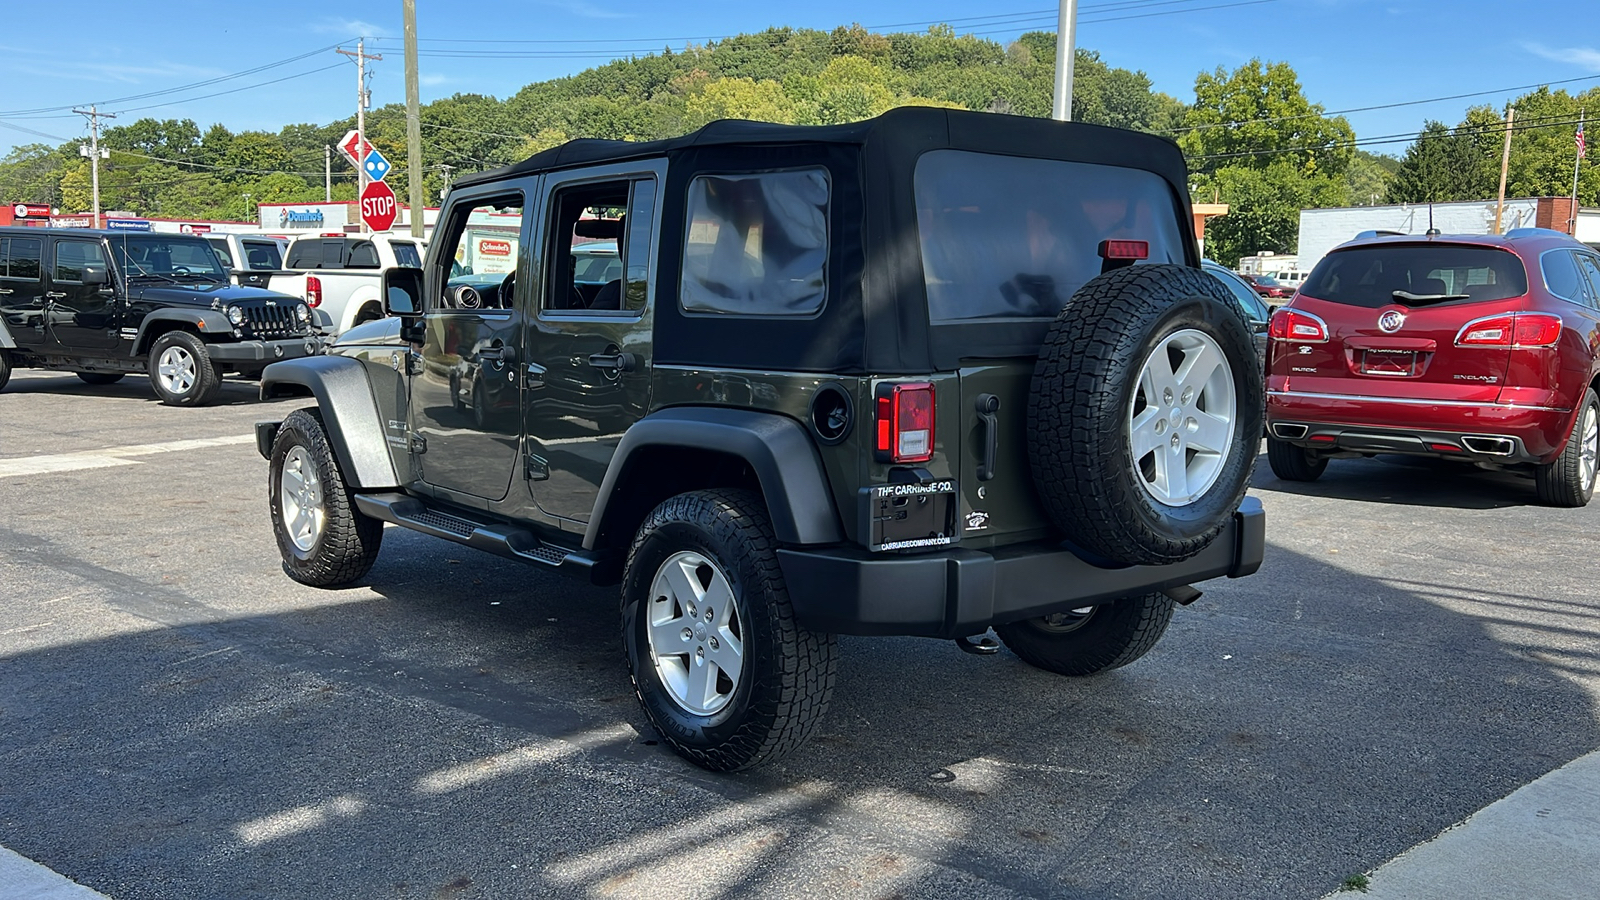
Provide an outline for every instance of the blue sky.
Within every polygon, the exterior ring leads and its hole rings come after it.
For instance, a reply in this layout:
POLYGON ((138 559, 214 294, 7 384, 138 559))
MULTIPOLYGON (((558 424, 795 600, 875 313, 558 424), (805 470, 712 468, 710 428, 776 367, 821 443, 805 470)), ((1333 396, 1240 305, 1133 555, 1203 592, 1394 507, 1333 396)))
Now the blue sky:
MULTIPOLYGON (((1311 100, 1337 111, 1479 92, 1479 96, 1346 114, 1362 140, 1415 132, 1426 117, 1453 123, 1474 102, 1501 106, 1523 86, 1579 79, 1560 86, 1579 91, 1600 83, 1600 30, 1594 27, 1595 0, 1545 0, 1520 6, 1497 0, 1080 0, 1078 46, 1099 51, 1108 64, 1147 72, 1156 88, 1190 102, 1197 72, 1239 65, 1254 57, 1291 63, 1311 100)), ((217 0, 72 0, 48 4, 6 0, 0 39, 0 148, 84 135, 84 119, 64 110, 28 111, 101 101, 125 123, 143 116, 195 119, 202 128, 219 121, 232 129, 276 129, 291 122, 328 122, 353 112, 355 72, 329 45, 364 35, 382 56, 372 82, 375 105, 404 101, 400 0, 224 2, 217 0), (239 73, 303 54, 305 59, 202 87, 140 99, 122 99, 239 73), (58 37, 70 21, 71 40, 58 37)), ((522 58, 422 56, 420 68, 423 101, 460 92, 509 96, 524 84, 581 70, 629 48, 647 52, 669 44, 784 25, 828 29, 851 21, 885 30, 922 30, 935 20, 1003 42, 1025 30, 1054 29, 1054 8, 1048 0, 1005 0, 976 6, 943 0, 817 0, 803 5, 710 0, 687 3, 605 0, 416 0, 423 51, 486 50, 541 54, 522 58), (510 40, 553 43, 446 43, 450 41, 510 40)), ((1368 149, 1400 154, 1400 141, 1368 149)))

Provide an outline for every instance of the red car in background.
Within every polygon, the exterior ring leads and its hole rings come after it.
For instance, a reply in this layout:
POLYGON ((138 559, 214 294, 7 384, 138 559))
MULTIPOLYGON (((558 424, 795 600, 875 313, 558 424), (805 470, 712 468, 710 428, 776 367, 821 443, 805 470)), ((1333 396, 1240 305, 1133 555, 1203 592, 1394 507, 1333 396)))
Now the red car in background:
POLYGON ((1248 275, 1247 277, 1251 282, 1257 293, 1264 298, 1277 299, 1283 299, 1291 297, 1294 293, 1293 288, 1268 275, 1248 275))
POLYGON ((1600 254, 1557 231, 1521 228, 1502 236, 1453 235, 1380 237, 1346 243, 1319 262, 1294 299, 1274 315, 1269 329, 1267 411, 1269 461, 1275 474, 1284 480, 1311 481, 1322 475, 1329 459, 1391 453, 1415 454, 1532 471, 1541 501, 1558 506, 1584 506, 1593 495, 1600 442, 1600 363, 1600 254))

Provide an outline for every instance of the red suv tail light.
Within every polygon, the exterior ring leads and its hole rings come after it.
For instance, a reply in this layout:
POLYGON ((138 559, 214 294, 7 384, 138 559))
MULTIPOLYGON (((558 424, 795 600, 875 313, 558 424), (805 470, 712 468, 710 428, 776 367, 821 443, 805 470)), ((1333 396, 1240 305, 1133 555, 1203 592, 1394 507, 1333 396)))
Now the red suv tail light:
POLYGON ((1329 331, 1325 322, 1317 316, 1298 310, 1283 308, 1272 315, 1269 327, 1269 337, 1273 339, 1309 343, 1329 341, 1329 331))
POLYGON ((314 308, 319 306, 322 300, 323 295, 322 290, 322 285, 318 276, 308 275, 305 282, 305 299, 308 305, 314 308))
POLYGON ((935 393, 932 383, 880 384, 876 398, 876 449, 880 459, 896 463, 925 462, 933 457, 935 393))
POLYGON ((1515 313, 1486 317, 1471 321, 1461 328, 1455 340, 1456 347, 1492 347, 1537 348, 1554 346, 1559 339, 1562 329, 1562 321, 1559 316, 1541 313, 1515 313))

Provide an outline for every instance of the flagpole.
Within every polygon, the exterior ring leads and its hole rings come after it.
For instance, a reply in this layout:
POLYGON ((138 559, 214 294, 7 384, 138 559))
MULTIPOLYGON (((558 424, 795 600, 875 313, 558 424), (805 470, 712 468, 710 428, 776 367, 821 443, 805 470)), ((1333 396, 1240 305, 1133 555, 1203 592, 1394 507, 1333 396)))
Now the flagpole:
POLYGON ((1576 144, 1572 192, 1571 197, 1571 209, 1569 223, 1569 234, 1575 237, 1578 214, 1577 196, 1580 164, 1586 149, 1583 132, 1584 110, 1580 107, 1580 119, 1576 144))

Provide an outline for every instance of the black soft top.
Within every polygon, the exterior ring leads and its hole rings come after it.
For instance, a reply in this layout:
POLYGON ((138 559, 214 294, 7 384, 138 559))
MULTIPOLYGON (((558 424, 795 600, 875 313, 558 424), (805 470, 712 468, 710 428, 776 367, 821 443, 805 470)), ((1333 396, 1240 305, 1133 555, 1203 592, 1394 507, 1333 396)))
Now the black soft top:
POLYGON ((1167 182, 1187 264, 1198 265, 1188 198, 1186 166, 1176 143, 1164 137, 1095 125, 931 107, 902 107, 868 120, 843 125, 797 126, 724 120, 679 137, 649 142, 574 140, 507 167, 456 179, 452 191, 576 167, 665 157, 668 161, 656 282, 656 363, 844 373, 901 373, 951 369, 967 358, 1010 357, 1036 354, 1049 319, 987 320, 935 326, 930 322, 919 247, 913 177, 921 155, 945 149, 1145 170, 1167 182), (831 191, 827 305, 819 315, 805 319, 691 315, 680 308, 677 296, 685 230, 687 185, 696 174, 775 170, 815 165, 828 169, 831 191))

